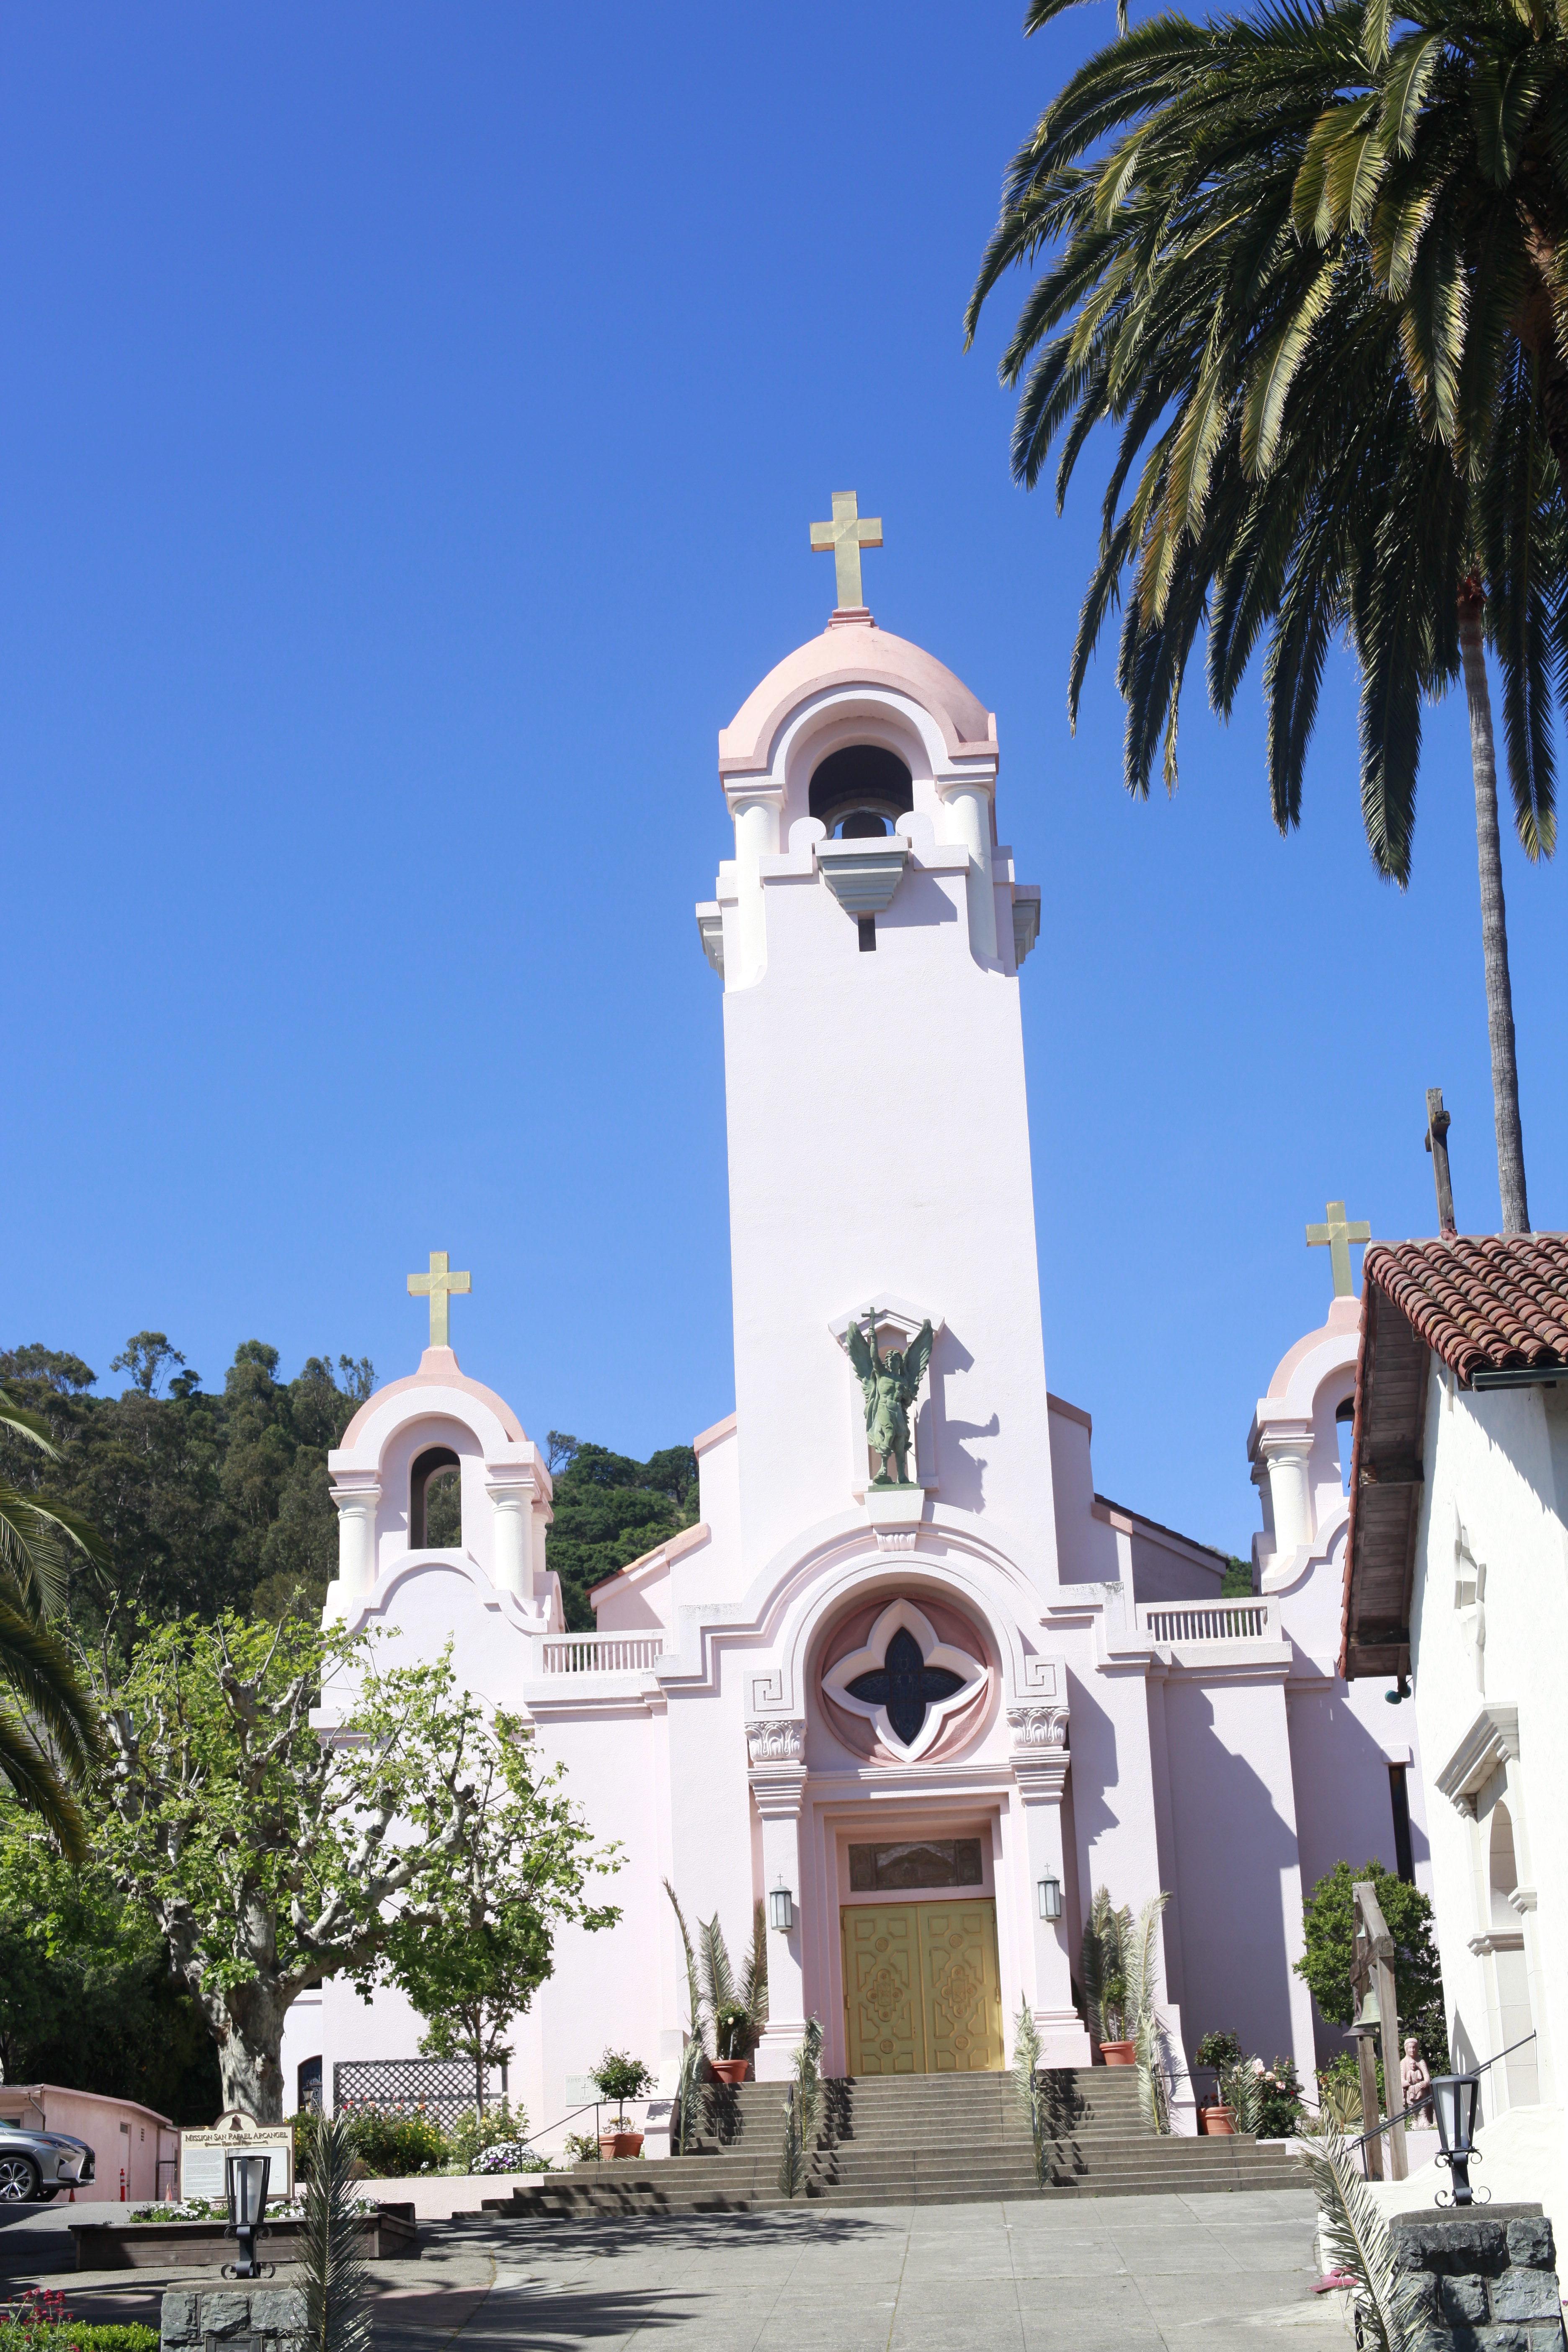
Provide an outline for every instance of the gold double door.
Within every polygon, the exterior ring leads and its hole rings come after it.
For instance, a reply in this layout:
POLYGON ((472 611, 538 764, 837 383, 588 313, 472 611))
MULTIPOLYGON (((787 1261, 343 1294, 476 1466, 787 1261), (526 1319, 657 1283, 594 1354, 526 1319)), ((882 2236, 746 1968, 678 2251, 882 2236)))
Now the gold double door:
POLYGON ((843 1906, 841 1916, 848 2070, 851 2075, 995 2071, 1004 2065, 994 1901, 981 1899, 843 1906))

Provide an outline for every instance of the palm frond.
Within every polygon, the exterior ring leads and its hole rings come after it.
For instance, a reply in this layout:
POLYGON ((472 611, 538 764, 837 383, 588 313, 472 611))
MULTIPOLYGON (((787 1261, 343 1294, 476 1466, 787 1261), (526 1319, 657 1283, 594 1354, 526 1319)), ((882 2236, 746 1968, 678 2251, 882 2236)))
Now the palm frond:
POLYGON ((1320 2240, 1327 2265, 1356 2280, 1353 2294, 1358 2321, 1358 2340, 1379 2352, 1414 2352, 1425 2341, 1425 2320, 1412 2279, 1396 2269, 1387 2221, 1357 2169, 1354 2159, 1331 2139, 1301 2139, 1301 2147, 1320 2204, 1320 2240))
POLYGON ((79 1865, 88 1859, 88 1834, 76 1799, 58 1766, 39 1744, 26 1720, 0 1703, 0 1773, 23 1806, 45 1824, 67 1861, 79 1865))
POLYGON ((710 2013, 716 2018, 721 2010, 732 2004, 735 2000, 735 1989, 731 1961, 719 1916, 716 1913, 710 1920, 699 1924, 699 1951, 704 1994, 710 2013))
POLYGON ((360 2223, 354 2210, 358 2189, 353 2127, 348 2118, 317 2113, 303 2118, 302 2136, 309 2170, 305 2189, 303 2226, 300 2249, 306 2311, 304 2341, 309 2352, 369 2352, 372 2336, 369 2274, 360 2252, 360 2223))

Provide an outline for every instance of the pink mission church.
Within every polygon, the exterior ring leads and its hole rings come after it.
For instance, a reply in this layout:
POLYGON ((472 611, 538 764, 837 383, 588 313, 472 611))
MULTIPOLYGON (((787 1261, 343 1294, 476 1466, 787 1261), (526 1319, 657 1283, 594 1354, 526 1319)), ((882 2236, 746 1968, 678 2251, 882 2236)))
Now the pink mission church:
MULTIPOLYGON (((509 1403, 458 1366, 436 1260, 431 1347, 361 1409, 330 1463, 342 1533, 329 1618, 401 1630, 400 1662, 451 1643, 464 1681, 528 1720, 599 1837, 624 1843, 617 1927, 563 1939, 552 1977, 515 2027, 510 2087, 538 2127, 572 2109, 606 2042, 645 2059, 668 2095, 679 2072, 687 2008, 668 1878, 690 1919, 718 1914, 739 1954, 759 1898, 779 1894, 759 2077, 784 2077, 808 2017, 822 2021, 825 2073, 858 2076, 1001 2069, 1026 2002, 1054 2067, 1092 2060, 1074 1974, 1093 1889, 1136 1908, 1160 1890, 1174 2128, 1194 2129, 1191 2053, 1210 2028, 1310 2071, 1345 2042, 1318 2022, 1299 1976, 1304 1892, 1341 1857, 1426 1875, 1410 1707, 1335 1676, 1346 1522, 1340 1441, 1353 1390, 1359 1319, 1342 1210, 1331 1207, 1335 1295, 1325 1324, 1290 1347, 1258 1407, 1247 1447, 1262 1506, 1252 1597, 1221 1601, 1222 1557, 1096 1494, 1089 1411, 1049 1391, 1041 1327, 1019 989, 1048 903, 1005 846, 996 719, 934 656, 878 626, 861 601, 859 548, 881 538, 844 494, 813 540, 835 551, 839 595, 826 630, 771 669, 719 738, 719 773, 733 835, 696 926, 723 998, 736 1407, 700 1434, 700 1522, 597 1588, 594 1635, 568 1634, 550 1560, 551 1476, 509 1403), (910 1389, 903 1460, 872 1452, 863 1378, 873 1328, 889 1395, 910 1389), (916 1040, 900 1062, 898 1149, 887 1150, 867 1038, 916 1040), (457 1458, 462 1541, 425 1544, 425 1484, 457 1458)), ((284 2059, 290 2093, 320 2083, 329 2105, 344 2063, 415 2058, 422 2025, 397 1996, 331 1982, 292 2010, 284 2059)), ((666 2147, 655 2103, 646 2153, 666 2147)))

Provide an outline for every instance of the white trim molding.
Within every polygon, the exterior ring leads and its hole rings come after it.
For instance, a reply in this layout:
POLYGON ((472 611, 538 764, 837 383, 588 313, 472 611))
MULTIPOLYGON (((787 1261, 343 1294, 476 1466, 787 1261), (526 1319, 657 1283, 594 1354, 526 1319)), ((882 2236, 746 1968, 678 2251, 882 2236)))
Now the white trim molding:
POLYGON ((1494 1703, 1484 1706, 1446 1764, 1436 1775, 1436 1785, 1460 1813, 1474 1818, 1478 1793, 1499 1766, 1520 1757, 1519 1712, 1517 1706, 1494 1703))

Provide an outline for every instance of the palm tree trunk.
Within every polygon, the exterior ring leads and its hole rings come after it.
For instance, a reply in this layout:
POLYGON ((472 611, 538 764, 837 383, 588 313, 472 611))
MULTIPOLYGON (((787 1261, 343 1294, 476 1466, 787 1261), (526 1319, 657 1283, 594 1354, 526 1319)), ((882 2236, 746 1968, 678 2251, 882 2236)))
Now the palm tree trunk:
POLYGON ((1530 1233, 1521 1131, 1498 814, 1495 748, 1483 640, 1483 596, 1479 582, 1471 577, 1459 593, 1459 635, 1469 719, 1476 811, 1484 962, 1503 1234, 1530 1233))

